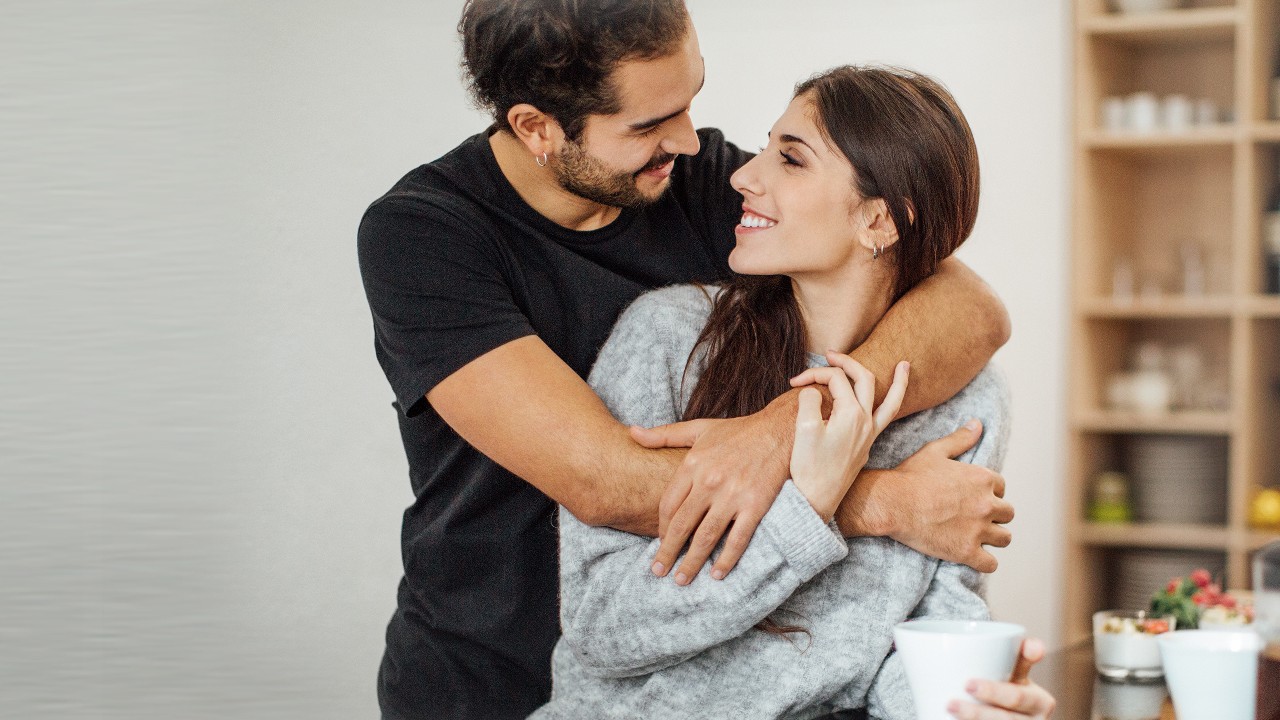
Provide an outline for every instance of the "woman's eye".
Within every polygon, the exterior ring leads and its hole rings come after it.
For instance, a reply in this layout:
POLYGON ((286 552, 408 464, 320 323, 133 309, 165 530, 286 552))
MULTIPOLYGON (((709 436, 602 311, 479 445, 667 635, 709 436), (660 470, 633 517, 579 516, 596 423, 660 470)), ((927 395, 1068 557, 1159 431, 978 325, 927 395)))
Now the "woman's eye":
POLYGON ((780 150, 779 153, 783 159, 783 164, 787 165, 798 166, 802 165, 792 156, 785 152, 780 150))

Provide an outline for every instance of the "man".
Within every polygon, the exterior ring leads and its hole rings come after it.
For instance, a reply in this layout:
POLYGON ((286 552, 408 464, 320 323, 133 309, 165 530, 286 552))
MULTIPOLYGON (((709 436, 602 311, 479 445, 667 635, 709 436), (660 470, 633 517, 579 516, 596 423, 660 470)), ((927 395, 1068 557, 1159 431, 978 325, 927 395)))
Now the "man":
MULTIPOLYGON (((614 421, 583 380, 619 312, 643 291, 663 284, 723 279, 742 203, 727 177, 749 157, 714 130, 695 131, 687 110, 704 79, 696 35, 681 0, 468 0, 460 25, 472 94, 494 114, 494 126, 409 174, 367 210, 359 231, 360 264, 375 324, 375 349, 394 392, 416 500, 404 514, 402 581, 378 681, 383 718, 522 718, 549 697, 549 655, 558 635, 555 502, 587 522, 663 537, 652 571, 680 584, 692 583, 722 537, 724 548, 700 582, 712 582, 730 571, 785 480, 795 413, 794 391, 753 416, 631 431, 614 421)), ((844 533, 888 535, 926 553, 993 571, 996 563, 981 545, 1008 545, 1011 512, 996 474, 950 460, 977 441, 981 429, 963 428, 918 453, 896 470, 864 473, 837 515, 844 533)), ((1008 337, 1005 310, 981 281, 957 261, 947 261, 937 275, 900 300, 854 356, 877 375, 882 396, 897 360, 912 360, 912 379, 904 414, 937 404, 965 385, 1008 337)))

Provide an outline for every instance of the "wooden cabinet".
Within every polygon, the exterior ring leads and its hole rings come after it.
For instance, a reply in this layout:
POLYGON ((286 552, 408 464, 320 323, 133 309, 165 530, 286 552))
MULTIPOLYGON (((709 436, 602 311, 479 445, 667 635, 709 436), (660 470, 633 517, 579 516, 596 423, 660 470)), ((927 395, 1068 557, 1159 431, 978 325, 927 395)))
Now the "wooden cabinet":
MULTIPOLYGON (((1128 599, 1121 570, 1132 574, 1136 559, 1158 565, 1161 558, 1206 558, 1217 563, 1229 588, 1248 587, 1251 552, 1278 535, 1249 528, 1248 505, 1260 488, 1280 487, 1280 296, 1265 294, 1263 216, 1280 179, 1280 129, 1271 95, 1280 47, 1280 0, 1192 0, 1179 9, 1127 14, 1114 12, 1105 0, 1079 0, 1075 6, 1074 195, 1066 524, 1064 642, 1069 644, 1090 635, 1090 613, 1128 599), (1180 486, 1160 487, 1149 466, 1161 471, 1159 448, 1177 444, 1182 437, 1189 447, 1223 447, 1216 497, 1226 499, 1215 521, 1167 521, 1153 511, 1122 524, 1093 523, 1088 519, 1095 479, 1106 470, 1125 472, 1135 497, 1147 492, 1146 507, 1154 507, 1152 494, 1181 492, 1180 486), (1174 400, 1169 411, 1135 409, 1124 402, 1135 356, 1153 346, 1166 356, 1192 347, 1201 364, 1205 394, 1195 402, 1174 400), (1188 104, 1203 116, 1186 123, 1188 104)), ((1217 463, 1198 450, 1185 463, 1217 463)))

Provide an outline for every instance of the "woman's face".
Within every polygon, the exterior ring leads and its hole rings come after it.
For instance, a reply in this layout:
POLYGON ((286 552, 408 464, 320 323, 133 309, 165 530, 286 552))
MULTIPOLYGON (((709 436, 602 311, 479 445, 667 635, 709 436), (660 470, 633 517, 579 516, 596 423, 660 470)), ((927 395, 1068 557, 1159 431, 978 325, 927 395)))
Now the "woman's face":
POLYGON ((731 185, 744 196, 743 215, 736 229, 737 243, 728 260, 734 272, 753 275, 782 274, 795 278, 847 268, 862 246, 858 241, 861 231, 857 209, 861 201, 853 187, 853 169, 843 155, 829 146, 816 122, 817 111, 807 94, 794 98, 781 118, 773 125, 766 148, 731 176, 731 185))

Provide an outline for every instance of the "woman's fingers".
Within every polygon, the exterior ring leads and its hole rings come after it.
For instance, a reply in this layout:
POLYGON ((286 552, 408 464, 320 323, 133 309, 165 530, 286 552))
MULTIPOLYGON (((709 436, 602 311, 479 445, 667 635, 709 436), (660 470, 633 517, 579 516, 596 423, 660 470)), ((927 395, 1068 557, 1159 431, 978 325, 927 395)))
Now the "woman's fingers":
POLYGON ((910 363, 904 360, 896 366, 893 381, 889 388, 885 398, 875 412, 874 419, 876 432, 880 432, 897 417, 907 389, 909 377, 910 363))
POLYGON ((825 356, 832 366, 841 368, 852 381, 857 400, 867 418, 871 418, 873 409, 875 392, 875 380, 874 375, 858 362, 846 354, 833 351, 828 351, 825 356))
POLYGON ((1018 718, 1049 718, 1057 702, 1047 691, 1035 684, 998 683, 989 681, 974 681, 971 685, 970 695, 988 706, 986 707, 955 701, 947 708, 956 717, 965 720, 998 720, 1018 718))

